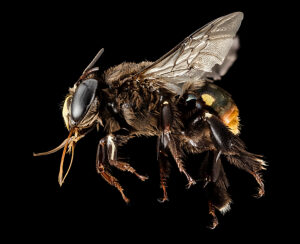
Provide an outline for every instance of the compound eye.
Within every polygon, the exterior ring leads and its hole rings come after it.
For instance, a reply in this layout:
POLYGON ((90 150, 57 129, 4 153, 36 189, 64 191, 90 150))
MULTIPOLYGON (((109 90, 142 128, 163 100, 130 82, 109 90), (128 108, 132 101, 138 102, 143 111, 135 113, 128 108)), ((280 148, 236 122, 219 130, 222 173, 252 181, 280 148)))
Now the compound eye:
POLYGON ((94 79, 87 79, 82 82, 78 87, 73 97, 71 105, 71 119, 76 123, 78 123, 84 116, 87 112, 90 106, 94 99, 98 84, 98 81, 94 79))

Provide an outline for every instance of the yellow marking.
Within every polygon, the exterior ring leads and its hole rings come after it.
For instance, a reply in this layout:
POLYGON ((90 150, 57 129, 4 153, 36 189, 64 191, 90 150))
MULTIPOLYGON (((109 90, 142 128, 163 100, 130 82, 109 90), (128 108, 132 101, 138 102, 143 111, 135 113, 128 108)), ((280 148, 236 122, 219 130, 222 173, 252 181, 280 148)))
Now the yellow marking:
POLYGON ((210 106, 214 103, 215 99, 215 97, 214 99, 211 95, 207 94, 202 94, 201 96, 206 105, 210 106))
POLYGON ((170 104, 166 101, 164 101, 163 104, 170 104))
POLYGON ((71 95, 70 95, 68 96, 67 96, 64 102, 62 113, 65 124, 68 130, 69 130, 69 121, 68 117, 69 113, 68 101, 71 97, 71 95))

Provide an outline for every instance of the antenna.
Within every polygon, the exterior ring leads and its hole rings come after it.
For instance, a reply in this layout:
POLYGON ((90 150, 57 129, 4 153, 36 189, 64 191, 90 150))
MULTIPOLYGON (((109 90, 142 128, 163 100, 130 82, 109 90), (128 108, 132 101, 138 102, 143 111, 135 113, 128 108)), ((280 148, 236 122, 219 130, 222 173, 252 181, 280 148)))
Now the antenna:
POLYGON ((104 50, 104 48, 102 48, 96 55, 90 63, 85 69, 83 72, 83 74, 92 68, 101 56, 103 54, 104 50))

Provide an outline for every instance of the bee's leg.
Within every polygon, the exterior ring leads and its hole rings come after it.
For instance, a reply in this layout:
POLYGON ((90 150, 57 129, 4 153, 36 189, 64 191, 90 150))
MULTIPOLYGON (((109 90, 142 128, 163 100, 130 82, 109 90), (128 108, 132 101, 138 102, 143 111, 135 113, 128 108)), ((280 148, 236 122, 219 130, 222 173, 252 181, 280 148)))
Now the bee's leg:
POLYGON ((218 222, 214 212, 215 208, 216 209, 222 213, 223 214, 224 214, 230 210, 230 205, 232 201, 227 191, 229 184, 223 167, 221 163, 220 169, 220 173, 219 177, 216 182, 212 182, 205 188, 208 199, 209 207, 209 214, 211 217, 211 221, 209 227, 213 229, 217 226, 218 222))
POLYGON ((163 197, 157 200, 161 203, 168 201, 168 197, 166 187, 167 189, 167 180, 169 176, 170 170, 170 164, 168 160, 168 155, 163 148, 159 148, 160 142, 159 143, 160 138, 158 138, 158 149, 157 147, 158 153, 157 158, 159 163, 160 169, 160 185, 163 190, 163 197))
POLYGON ((110 165, 111 165, 119 169, 119 170, 126 171, 127 171, 137 176, 140 180, 144 181, 150 178, 148 176, 144 176, 137 173, 136 170, 127 163, 125 162, 113 160, 109 160, 110 165))
POLYGON ((223 214, 230 210, 231 199, 228 193, 227 194, 227 189, 229 185, 221 160, 219 156, 221 154, 214 151, 213 153, 213 157, 210 157, 211 153, 208 151, 204 160, 201 165, 200 172, 200 177, 204 182, 204 186, 205 190, 208 200, 210 223, 208 227, 213 230, 217 225, 218 223, 217 215, 216 217, 215 209, 219 210, 223 214))
POLYGON ((264 196, 265 192, 264 185, 261 175, 259 173, 252 171, 250 172, 249 172, 252 176, 253 174, 253 176, 259 185, 257 194, 253 195, 258 198, 259 198, 263 196, 264 196))
POLYGON ((220 157, 222 151, 213 151, 213 159, 209 158, 210 152, 208 151, 202 163, 201 168, 201 177, 203 182, 204 180, 204 187, 203 185, 204 189, 208 183, 211 182, 215 183, 218 179, 220 175, 220 172, 222 165, 220 157))
POLYGON ((215 213, 215 207, 211 201, 209 199, 208 204, 209 211, 210 221, 210 225, 209 223, 208 228, 213 229, 215 229, 218 224, 218 219, 215 213))
POLYGON ((129 203, 129 199, 125 196, 124 191, 122 187, 119 183, 117 179, 109 173, 107 168, 106 161, 108 154, 107 156, 107 151, 105 147, 106 147, 107 137, 104 138, 99 141, 99 142, 97 150, 96 165, 96 169, 99 174, 111 185, 117 188, 121 194, 123 196, 122 197, 126 203, 129 203))
POLYGON ((184 173, 188 181, 188 183, 186 187, 189 188, 193 185, 196 184, 196 181, 187 173, 185 169, 184 164, 181 158, 182 158, 182 152, 179 151, 176 145, 175 141, 173 137, 170 133, 164 133, 165 138, 169 138, 167 139, 169 140, 168 147, 175 161, 176 162, 180 172, 184 173))
POLYGON ((248 152, 244 152, 237 155, 227 155, 227 157, 228 161, 237 167, 244 170, 252 175, 255 179, 259 186, 258 188, 258 192, 254 196, 258 198, 262 197, 265 193, 264 184, 261 176, 259 172, 260 170, 264 170, 265 168, 264 166, 266 165, 264 161, 261 159, 259 155, 252 154, 248 152))
POLYGON ((201 167, 201 177, 204 182, 204 187, 210 182, 211 182, 215 183, 218 179, 220 174, 220 170, 222 165, 220 158, 222 151, 213 151, 213 159, 210 159, 209 156, 209 151, 208 151, 204 160, 201 167))
POLYGON ((137 176, 140 180, 144 181, 148 179, 148 178, 149 177, 138 174, 134 168, 129 164, 125 162, 119 161, 117 158, 117 146, 115 140, 116 138, 112 135, 108 135, 106 140, 107 144, 107 148, 108 160, 109 164, 123 171, 127 171, 137 176))
POLYGON ((176 144, 175 139, 172 134, 171 131, 171 126, 173 118, 171 109, 170 105, 168 101, 164 101, 162 104, 161 113, 161 125, 162 133, 160 137, 160 142, 158 143, 161 143, 164 149, 168 148, 172 155, 175 161, 176 162, 180 172, 184 173, 188 181, 187 188, 188 188, 192 185, 196 184, 196 182, 185 170, 183 162, 181 158, 183 153, 179 150, 176 144))
POLYGON ((210 128, 211 132, 211 137, 214 144, 218 150, 222 151, 223 154, 225 154, 229 162, 251 174, 255 179, 259 185, 257 197, 260 197, 264 195, 264 185, 261 177, 258 172, 265 169, 265 162, 262 160, 260 155, 253 154, 246 151, 244 143, 225 126, 216 116, 209 113, 205 111, 204 119, 208 124, 210 128))
POLYGON ((201 180, 203 183, 203 187, 204 189, 207 185, 207 184, 211 182, 211 178, 208 171, 209 171, 210 162, 209 159, 210 152, 208 150, 201 164, 200 172, 200 176, 201 180))

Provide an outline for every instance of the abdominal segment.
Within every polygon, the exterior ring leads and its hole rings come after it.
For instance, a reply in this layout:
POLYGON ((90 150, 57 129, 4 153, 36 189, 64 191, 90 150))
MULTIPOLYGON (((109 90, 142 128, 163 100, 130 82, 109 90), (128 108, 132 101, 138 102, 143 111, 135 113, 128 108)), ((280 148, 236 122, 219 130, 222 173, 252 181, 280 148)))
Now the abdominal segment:
POLYGON ((232 98, 230 94, 223 89, 215 85, 210 83, 207 83, 202 87, 198 91, 201 95, 202 100, 204 101, 206 105, 211 107, 218 115, 224 124, 230 129, 233 134, 237 135, 240 133, 239 126, 240 128, 239 117, 239 111, 232 98))

